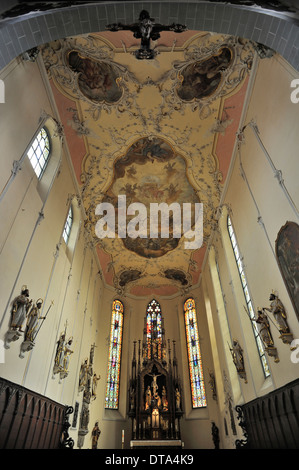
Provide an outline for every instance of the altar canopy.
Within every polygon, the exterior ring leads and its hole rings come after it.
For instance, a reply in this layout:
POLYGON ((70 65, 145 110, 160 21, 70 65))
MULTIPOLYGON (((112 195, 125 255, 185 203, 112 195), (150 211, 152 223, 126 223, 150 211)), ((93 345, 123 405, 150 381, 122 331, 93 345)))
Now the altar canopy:
POLYGON ((138 340, 138 351, 136 351, 137 342, 135 341, 132 361, 129 394, 129 409, 128 414, 132 421, 132 441, 142 440, 151 441, 181 440, 180 419, 183 414, 181 398, 181 383, 178 372, 174 340, 171 351, 170 340, 166 342, 163 318, 159 303, 153 299, 148 305, 145 317, 145 324, 143 334, 143 341, 138 340))

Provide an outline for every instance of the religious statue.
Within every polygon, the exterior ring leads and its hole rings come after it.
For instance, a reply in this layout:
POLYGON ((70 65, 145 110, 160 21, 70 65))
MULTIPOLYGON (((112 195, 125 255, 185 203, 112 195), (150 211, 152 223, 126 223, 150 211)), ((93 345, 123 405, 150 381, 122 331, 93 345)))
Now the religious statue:
POLYGON ((65 332, 61 334, 57 344, 56 352, 54 362, 53 373, 53 377, 59 373, 60 375, 60 380, 66 378, 68 374, 68 371, 70 356, 73 352, 71 347, 73 340, 71 336, 67 342, 66 339, 66 328, 65 332))
POLYGON ((181 408, 181 397, 180 392, 178 388, 177 387, 175 391, 176 405, 176 410, 180 410, 181 408))
POLYGON ((214 372, 213 372, 209 370, 209 374, 210 378, 209 382, 212 393, 213 398, 216 402, 217 400, 217 396, 216 381, 215 377, 214 372))
POLYGON ((282 303, 276 294, 272 291, 269 298, 270 302, 270 308, 265 307, 264 309, 272 313, 275 319, 278 326, 279 331, 281 335, 280 337, 285 344, 290 344, 293 340, 293 336, 288 325, 286 312, 284 307, 282 303))
POLYGON ((155 375, 157 374, 153 374, 153 380, 151 386, 152 384, 153 394, 155 395, 158 389, 157 378, 157 377, 161 375, 162 374, 155 375))
POLYGON ((22 287, 21 295, 17 296, 13 303, 11 323, 10 327, 14 330, 19 330, 17 331, 23 332, 22 328, 28 313, 31 303, 32 305, 32 300, 29 300, 29 291, 27 286, 22 287))
POLYGON ((159 408, 161 407, 161 397, 159 395, 157 389, 154 394, 155 405, 159 408))
POLYGON ((59 372, 61 362, 61 358, 63 358, 63 353, 65 338, 65 333, 62 333, 60 336, 58 341, 57 342, 55 357, 54 362, 53 374, 55 374, 59 372))
POLYGON ((279 362, 278 353, 277 355, 277 350, 274 346, 274 343, 270 329, 270 325, 268 317, 265 311, 265 309, 258 309, 258 313, 257 317, 254 321, 258 324, 259 330, 259 334, 265 346, 265 349, 269 355, 275 357, 275 362, 279 362))
POLYGON ((87 382, 88 366, 88 360, 87 357, 81 365, 79 376, 79 387, 78 385, 79 392, 83 391, 85 386, 87 382))
POLYGON ((83 389, 82 407, 81 410, 79 426, 78 435, 78 442, 77 444, 79 448, 83 447, 85 437, 89 431, 88 430, 89 418, 90 416, 89 407, 92 399, 96 399, 97 382, 100 378, 93 371, 93 365, 95 349, 95 343, 90 348, 89 363, 87 357, 81 367, 79 378, 79 386, 81 391, 83 389))
POLYGON ((100 381, 100 374, 98 378, 95 372, 94 374, 93 374, 92 385, 92 398, 95 399, 96 399, 97 383, 99 379, 100 381))
POLYGON ((214 444, 215 449, 219 449, 219 445, 220 441, 219 436, 219 430, 215 423, 216 422, 212 422, 212 436, 214 444))
POLYGON ((26 329, 25 327, 24 340, 21 345, 19 357, 24 359, 24 352, 32 350, 35 345, 35 340, 43 322, 45 320, 50 309, 53 304, 53 300, 45 315, 41 317, 41 309, 43 301, 40 297, 32 307, 27 316, 26 329))
POLYGON ((24 285, 21 290, 21 294, 14 299, 12 306, 10 325, 9 330, 6 334, 5 341, 5 348, 9 350, 9 344, 11 341, 15 341, 19 339, 19 338, 24 332, 22 328, 27 316, 29 310, 33 300, 29 300, 29 291, 26 285, 24 285))
POLYGON ((129 24, 129 25, 118 23, 111 24, 106 26, 106 29, 112 31, 127 30, 132 31, 135 38, 141 39, 141 47, 137 51, 133 52, 137 59, 153 59, 157 53, 152 49, 150 47, 150 42, 151 40, 155 41, 160 38, 160 31, 172 31, 176 33, 180 33, 186 30, 186 26, 178 24, 164 25, 155 23, 154 19, 150 17, 149 13, 145 10, 142 10, 140 14, 138 23, 129 24))
POLYGON ((162 391, 162 403, 163 411, 169 410, 168 409, 168 403, 167 399, 166 390, 165 386, 163 384, 162 391))
POLYGON ((130 410, 134 410, 135 406, 135 390, 136 389, 132 388, 130 390, 130 410))
POLYGON ((101 433, 100 428, 99 430, 98 422, 96 422, 93 429, 92 430, 91 434, 92 440, 92 449, 97 449, 98 441, 99 437, 101 433))
POLYGON ((35 303, 28 314, 27 319, 25 334, 25 340, 33 342, 35 338, 35 335, 39 320, 46 319, 40 315, 40 311, 43 301, 42 299, 38 299, 35 306, 35 303))
POLYGON ((70 359, 70 355, 74 352, 71 348, 72 342, 73 342, 73 338, 71 337, 66 344, 64 348, 64 353, 62 370, 60 373, 60 377, 63 378, 67 377, 68 373, 69 363, 70 359))
POLYGON ((145 400, 145 408, 146 410, 150 408, 151 404, 152 395, 151 391, 150 386, 148 386, 146 391, 145 394, 146 395, 145 400))
POLYGON ((232 348, 230 348, 234 364, 235 364, 239 376, 245 380, 245 383, 247 383, 247 379, 244 364, 243 351, 241 347, 236 339, 234 339, 233 342, 232 348))

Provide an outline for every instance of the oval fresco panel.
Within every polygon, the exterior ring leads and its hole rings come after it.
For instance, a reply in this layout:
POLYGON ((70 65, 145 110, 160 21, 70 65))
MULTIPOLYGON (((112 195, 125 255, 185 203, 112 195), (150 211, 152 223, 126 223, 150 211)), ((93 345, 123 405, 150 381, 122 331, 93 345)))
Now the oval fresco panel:
POLYGON ((182 83, 177 89, 177 93, 180 98, 185 101, 191 101, 195 99, 200 99, 208 97, 214 94, 220 85, 222 80, 222 72, 228 68, 232 60, 232 53, 230 49, 225 47, 220 50, 218 54, 212 56, 202 61, 197 61, 186 66, 180 73, 179 77, 182 83))
MULTIPOLYGON (((149 221, 151 210, 150 203, 165 203, 169 205, 175 202, 179 204, 181 209, 183 203, 191 203, 191 226, 194 222, 194 204, 200 202, 186 175, 186 163, 184 158, 173 150, 167 142, 160 138, 151 138, 144 137, 135 142, 122 157, 116 160, 114 164, 114 173, 113 180, 102 201, 111 203, 115 208, 117 213, 119 195, 126 195, 126 207, 133 203, 141 203, 145 206, 147 213, 147 236, 143 238, 132 238, 128 236, 122 239, 125 247, 129 250, 143 257, 150 258, 160 257, 178 246, 180 238, 173 237, 172 213, 170 211, 169 238, 161 237, 161 221, 159 219, 158 238, 150 238, 150 225, 149 221)), ((116 213, 116 230, 118 234, 118 218, 116 213)), ((127 227, 129 222, 134 216, 127 216, 127 227)), ((181 232, 183 235, 183 219, 181 225, 181 232)))
POLYGON ((67 58, 68 64, 71 69, 78 74, 78 85, 83 95, 90 100, 96 102, 102 102, 104 101, 111 104, 116 103, 122 97, 122 90, 119 85, 121 78, 114 67, 108 63, 103 61, 98 61, 87 57, 83 57, 78 51, 74 50, 68 53, 67 58))

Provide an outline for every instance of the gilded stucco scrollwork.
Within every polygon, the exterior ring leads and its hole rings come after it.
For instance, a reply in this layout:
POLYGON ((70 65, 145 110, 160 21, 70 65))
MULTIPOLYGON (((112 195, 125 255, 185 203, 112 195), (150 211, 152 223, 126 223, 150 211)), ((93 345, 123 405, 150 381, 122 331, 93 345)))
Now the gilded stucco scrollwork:
MULTIPOLYGON (((85 216, 84 227, 99 255, 104 280, 120 292, 128 292, 132 289, 155 289, 167 285, 178 291, 185 291, 198 282, 205 251, 212 233, 218 230, 216 211, 219 206, 233 150, 236 133, 233 129, 238 129, 245 92, 256 52, 251 42, 229 36, 200 32, 190 33, 185 43, 179 47, 174 47, 172 35, 163 39, 166 45, 152 61, 138 61, 130 48, 114 46, 113 40, 120 32, 77 37, 56 41, 42 47, 41 52, 58 107, 64 116, 63 124, 67 141, 73 148, 72 157, 85 216), (98 238, 94 230, 97 222, 96 207, 103 202, 109 202, 116 206, 119 195, 126 196, 127 205, 133 202, 141 202, 148 208, 150 202, 203 203, 203 246, 196 250, 184 249, 184 237, 159 239, 145 238, 98 238)), ((122 43, 126 36, 120 36, 122 43)))

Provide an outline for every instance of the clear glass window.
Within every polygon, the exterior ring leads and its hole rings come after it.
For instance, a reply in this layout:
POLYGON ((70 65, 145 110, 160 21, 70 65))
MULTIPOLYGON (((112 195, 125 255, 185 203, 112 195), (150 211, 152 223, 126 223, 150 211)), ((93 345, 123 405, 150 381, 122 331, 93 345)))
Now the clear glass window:
POLYGON ((68 243, 69 238, 73 222, 73 216, 72 207, 70 207, 66 221, 63 232, 63 238, 66 244, 68 243))
POLYGON ((27 154, 31 164, 38 178, 41 179, 49 160, 50 154, 50 141, 48 133, 46 129, 42 128, 34 140, 27 154))

